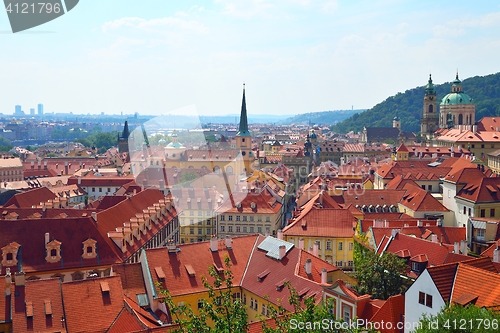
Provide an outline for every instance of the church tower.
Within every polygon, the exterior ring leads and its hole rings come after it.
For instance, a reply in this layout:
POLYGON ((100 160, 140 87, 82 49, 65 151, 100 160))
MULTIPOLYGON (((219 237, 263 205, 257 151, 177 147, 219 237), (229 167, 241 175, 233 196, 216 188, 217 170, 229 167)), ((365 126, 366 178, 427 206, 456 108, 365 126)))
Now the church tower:
POLYGON ((442 99, 440 106, 440 117, 439 124, 441 128, 454 127, 462 125, 465 125, 467 129, 471 129, 473 124, 475 123, 475 106, 472 101, 472 98, 463 92, 461 80, 459 79, 457 71, 456 78, 452 84, 452 91, 442 99))
POLYGON ((245 84, 243 84, 243 93, 241 111, 240 119, 239 130, 236 135, 236 147, 239 152, 243 161, 244 169, 242 170, 237 171, 241 173, 245 173, 248 175, 253 172, 252 165, 254 158, 252 151, 252 138, 248 128, 247 111, 246 107, 245 90, 245 84))
POLYGON ((130 162, 130 157, 128 139, 130 134, 128 126, 128 121, 125 121, 124 127, 121 137, 119 134, 118 139, 118 149, 120 154, 125 153, 127 153, 126 162, 130 162))
POLYGON ((439 121, 437 106, 437 99, 436 92, 435 88, 433 84, 431 75, 429 75, 428 83, 425 88, 424 100, 423 115, 421 119, 421 133, 422 141, 425 142, 432 138, 433 133, 438 129, 439 121))

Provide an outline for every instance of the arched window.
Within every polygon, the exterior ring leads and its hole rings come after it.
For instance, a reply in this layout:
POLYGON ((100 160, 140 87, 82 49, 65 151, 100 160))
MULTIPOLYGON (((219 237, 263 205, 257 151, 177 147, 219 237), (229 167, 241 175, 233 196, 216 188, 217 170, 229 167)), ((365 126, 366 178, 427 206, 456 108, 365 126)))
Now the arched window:
POLYGON ((428 108, 428 112, 431 113, 433 113, 433 106, 431 103, 428 108))
POLYGON ((213 169, 214 173, 219 174, 220 172, 220 167, 219 166, 215 166, 213 169))
POLYGON ((232 166, 227 166, 226 171, 226 173, 231 174, 233 173, 233 169, 232 166))

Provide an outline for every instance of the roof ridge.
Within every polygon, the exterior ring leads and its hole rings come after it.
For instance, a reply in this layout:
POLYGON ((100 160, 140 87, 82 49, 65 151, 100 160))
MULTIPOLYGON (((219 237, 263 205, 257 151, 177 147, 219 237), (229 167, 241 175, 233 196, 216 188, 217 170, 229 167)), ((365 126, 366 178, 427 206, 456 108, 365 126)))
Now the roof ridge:
POLYGON ((257 242, 260 237, 260 235, 256 235, 255 238, 254 244, 246 265, 240 281, 239 284, 240 288, 241 287, 245 278, 249 267, 249 263, 250 263, 254 253, 257 247, 257 242))

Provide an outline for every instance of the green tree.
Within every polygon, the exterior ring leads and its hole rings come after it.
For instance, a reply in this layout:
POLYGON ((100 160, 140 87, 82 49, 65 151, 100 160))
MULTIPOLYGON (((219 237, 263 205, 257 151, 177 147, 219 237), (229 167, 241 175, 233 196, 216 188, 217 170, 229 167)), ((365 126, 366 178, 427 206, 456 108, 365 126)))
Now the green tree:
POLYGON ((355 242, 354 257, 355 277, 358 281, 358 285, 354 287, 359 294, 370 294, 374 298, 387 299, 391 296, 402 293, 407 289, 406 280, 402 277, 405 273, 407 267, 405 262, 392 253, 384 253, 381 256, 372 251, 367 249, 359 243, 355 242))
POLYGON ((465 307, 455 304, 451 306, 448 305, 436 315, 431 316, 425 315, 422 318, 413 333, 462 333, 466 332, 471 333, 491 333, 500 331, 500 314, 487 309, 471 305, 465 307))
POLYGON ((198 176, 196 172, 192 171, 181 172, 180 179, 181 183, 188 182, 190 182, 198 178, 198 176))
POLYGON ((195 314, 189 305, 176 305, 168 290, 162 288, 160 284, 157 284, 157 288, 162 299, 168 307, 173 319, 173 324, 178 324, 178 329, 173 331, 177 333, 191 333, 195 332, 216 333, 227 333, 246 332, 248 327, 246 310, 240 299, 233 297, 233 282, 234 276, 231 270, 231 263, 230 259, 227 255, 224 259, 225 266, 224 271, 224 277, 223 279, 212 264, 209 268, 208 273, 214 280, 213 284, 209 283, 208 279, 202 275, 202 282, 208 293, 208 299, 203 299, 198 314, 195 314))

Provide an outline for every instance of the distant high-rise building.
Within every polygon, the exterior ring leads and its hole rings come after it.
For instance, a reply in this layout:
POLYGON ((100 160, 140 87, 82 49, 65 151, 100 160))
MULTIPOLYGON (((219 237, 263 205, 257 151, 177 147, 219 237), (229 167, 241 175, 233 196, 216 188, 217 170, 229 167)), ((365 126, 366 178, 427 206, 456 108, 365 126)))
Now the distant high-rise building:
POLYGON ((14 115, 16 116, 20 116, 24 115, 24 113, 21 108, 21 105, 17 105, 16 104, 15 109, 14 115))
POLYGON ((43 104, 38 104, 38 115, 43 115, 43 104))
POLYGON ((35 114, 35 109, 34 108, 30 108, 30 115, 34 116, 35 114))

